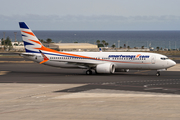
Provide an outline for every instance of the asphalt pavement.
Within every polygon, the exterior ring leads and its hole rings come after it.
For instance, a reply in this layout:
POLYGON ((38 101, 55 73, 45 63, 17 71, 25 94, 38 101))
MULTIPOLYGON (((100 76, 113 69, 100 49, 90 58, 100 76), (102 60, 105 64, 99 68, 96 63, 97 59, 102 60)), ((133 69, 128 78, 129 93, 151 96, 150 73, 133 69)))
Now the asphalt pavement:
POLYGON ((31 63, 27 64, 24 63, 20 64, 0 64, 0 74, 1 72, 0 79, 0 83, 30 83, 61 84, 87 84, 84 86, 79 87, 81 88, 71 88, 74 90, 63 90, 66 91, 74 91, 72 92, 85 91, 91 89, 95 89, 99 88, 104 89, 127 90, 135 91, 154 92, 167 93, 180 94, 180 72, 178 71, 163 71, 161 72, 161 76, 157 77, 156 75, 156 71, 146 70, 140 70, 142 71, 135 70, 128 72, 118 72, 114 74, 97 74, 93 73, 92 75, 87 75, 85 74, 85 70, 81 69, 65 69, 47 66, 38 64, 39 63, 31 63))

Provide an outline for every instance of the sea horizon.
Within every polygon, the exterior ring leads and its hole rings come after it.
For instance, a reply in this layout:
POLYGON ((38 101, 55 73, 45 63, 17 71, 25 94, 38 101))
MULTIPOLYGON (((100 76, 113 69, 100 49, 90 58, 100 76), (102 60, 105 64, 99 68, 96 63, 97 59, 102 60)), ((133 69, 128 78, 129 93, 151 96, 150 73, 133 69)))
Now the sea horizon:
MULTIPOLYGON (((155 47, 174 49, 180 48, 180 30, 136 30, 138 31, 132 30, 133 31, 125 30, 124 31, 118 30, 69 30, 33 30, 34 34, 40 39, 43 39, 44 41, 48 38, 52 39, 53 42, 71 43, 75 42, 82 43, 87 43, 96 44, 96 41, 99 40, 101 41, 104 40, 109 43, 108 47, 111 47, 114 43, 118 48, 118 42, 120 39, 120 43, 119 47, 123 47, 125 43, 127 45, 125 46, 130 46, 131 48, 144 46, 145 47, 152 47, 157 48, 155 47)), ((5 37, 6 39, 8 35, 12 41, 15 41, 15 36, 14 32, 16 32, 16 37, 17 41, 22 41, 20 30, 0 30, 0 39, 4 37, 4 31, 5 33, 5 37)))

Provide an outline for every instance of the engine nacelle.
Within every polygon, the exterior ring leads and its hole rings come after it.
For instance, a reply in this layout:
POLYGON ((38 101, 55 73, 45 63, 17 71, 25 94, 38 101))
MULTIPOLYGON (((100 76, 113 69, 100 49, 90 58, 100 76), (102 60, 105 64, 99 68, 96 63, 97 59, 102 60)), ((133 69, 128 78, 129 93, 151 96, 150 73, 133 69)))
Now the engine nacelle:
POLYGON ((110 73, 111 74, 115 72, 115 67, 113 63, 103 63, 105 64, 100 64, 96 66, 96 72, 99 73, 110 73))
POLYGON ((129 69, 115 69, 115 72, 129 72, 129 69))

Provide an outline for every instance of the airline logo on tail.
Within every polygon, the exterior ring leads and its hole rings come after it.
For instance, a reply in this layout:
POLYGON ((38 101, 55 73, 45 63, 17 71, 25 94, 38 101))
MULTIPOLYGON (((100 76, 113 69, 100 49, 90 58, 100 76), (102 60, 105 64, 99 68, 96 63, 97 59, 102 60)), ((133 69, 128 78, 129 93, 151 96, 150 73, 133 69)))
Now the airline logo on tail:
POLYGON ((35 53, 39 53, 39 50, 35 48, 41 48, 43 45, 41 43, 34 34, 24 22, 19 22, 19 25, 20 27, 23 40, 26 52, 29 52, 33 53, 31 52, 35 53))

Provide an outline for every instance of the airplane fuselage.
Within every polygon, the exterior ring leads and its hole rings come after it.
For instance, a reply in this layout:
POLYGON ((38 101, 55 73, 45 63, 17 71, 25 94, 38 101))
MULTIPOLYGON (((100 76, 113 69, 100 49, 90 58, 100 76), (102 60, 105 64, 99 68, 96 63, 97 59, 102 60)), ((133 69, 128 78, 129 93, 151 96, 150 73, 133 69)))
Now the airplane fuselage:
MULTIPOLYGON (((50 60, 45 63, 44 64, 57 67, 68 68, 87 68, 85 67, 84 67, 86 63, 91 64, 92 64, 92 68, 94 65, 103 64, 109 62, 114 64, 115 65, 115 69, 139 69, 137 70, 144 69, 148 69, 155 70, 162 69, 166 69, 176 64, 175 63, 175 62, 169 59, 165 56, 160 54, 144 52, 65 52, 63 53, 74 54, 78 56, 74 56, 59 54, 55 55, 45 54, 49 59, 50 60), (82 56, 87 56, 87 58, 81 57, 82 56), (81 65, 82 63, 82 67, 81 65)), ((33 54, 36 56, 31 56, 27 57, 26 55, 26 58, 39 62, 43 61, 43 58, 41 54, 35 53, 33 54)))

